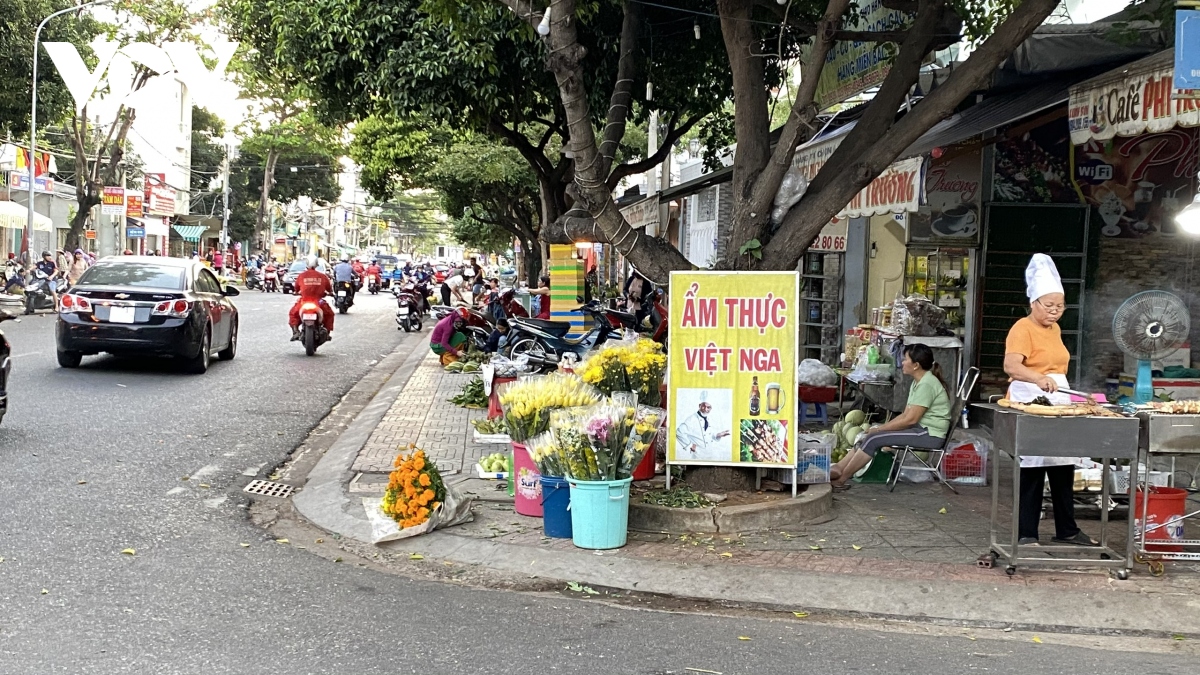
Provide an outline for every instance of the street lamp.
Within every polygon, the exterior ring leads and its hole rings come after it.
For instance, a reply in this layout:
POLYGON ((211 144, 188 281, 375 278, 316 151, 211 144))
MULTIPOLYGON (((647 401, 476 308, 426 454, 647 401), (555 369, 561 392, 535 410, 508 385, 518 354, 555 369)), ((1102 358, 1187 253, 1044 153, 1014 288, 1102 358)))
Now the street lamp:
POLYGON ((1189 234, 1196 235, 1200 235, 1200 192, 1199 190, 1192 203, 1180 210, 1175 216, 1176 222, 1183 231, 1189 234))
POLYGON ((36 30, 33 43, 33 56, 31 90, 30 151, 28 165, 28 209, 27 224, 23 234, 23 249, 24 263, 28 264, 30 260, 30 240, 35 218, 34 199, 35 192, 36 140, 37 82, 39 58, 38 44, 40 39, 40 34, 49 21, 61 15, 71 12, 77 12, 87 7, 108 4, 115 0, 92 0, 79 5, 63 9, 51 14, 41 21, 36 30))

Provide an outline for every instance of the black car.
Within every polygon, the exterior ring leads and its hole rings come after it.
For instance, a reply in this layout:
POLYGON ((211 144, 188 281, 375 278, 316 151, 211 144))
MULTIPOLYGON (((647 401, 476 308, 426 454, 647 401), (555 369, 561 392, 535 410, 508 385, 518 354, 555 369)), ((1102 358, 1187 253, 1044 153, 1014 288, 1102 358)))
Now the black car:
MULTIPOLYGON (((295 281, 298 275, 306 270, 307 266, 305 260, 301 259, 292 262, 284 275, 281 285, 282 291, 286 294, 290 294, 295 293, 295 281)), ((324 259, 318 259, 318 271, 331 277, 331 269, 324 259)))
POLYGON ((233 360, 237 349, 238 311, 229 298, 240 294, 235 287, 222 287, 213 272, 198 261, 154 256, 120 256, 101 259, 85 272, 74 287, 60 298, 60 311, 56 325, 57 357, 59 365, 66 368, 78 367, 83 356, 106 352, 121 356, 166 356, 182 359, 188 372, 201 373, 207 371, 213 352, 222 360, 233 360))

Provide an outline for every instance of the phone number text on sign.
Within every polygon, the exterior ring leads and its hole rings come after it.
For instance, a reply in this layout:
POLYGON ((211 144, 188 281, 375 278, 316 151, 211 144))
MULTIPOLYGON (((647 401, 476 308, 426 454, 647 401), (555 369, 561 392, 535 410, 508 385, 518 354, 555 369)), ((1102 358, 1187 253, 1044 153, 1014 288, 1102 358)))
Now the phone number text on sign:
POLYGON ((811 247, 812 250, 817 251, 844 252, 846 249, 846 237, 840 236, 821 235, 815 239, 811 247))

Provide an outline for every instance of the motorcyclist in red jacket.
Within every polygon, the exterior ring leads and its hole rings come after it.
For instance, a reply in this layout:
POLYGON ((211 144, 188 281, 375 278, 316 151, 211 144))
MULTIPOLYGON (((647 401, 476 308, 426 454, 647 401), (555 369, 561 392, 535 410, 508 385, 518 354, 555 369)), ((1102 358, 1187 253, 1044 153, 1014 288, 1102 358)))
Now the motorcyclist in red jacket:
POLYGON ((299 298, 289 311, 289 324, 292 329, 292 341, 300 340, 300 309, 305 302, 316 302, 321 307, 324 327, 331 334, 334 328, 334 311, 323 298, 327 295, 332 294, 333 290, 329 277, 317 269, 317 258, 313 254, 306 258, 307 269, 297 276, 294 283, 299 298))

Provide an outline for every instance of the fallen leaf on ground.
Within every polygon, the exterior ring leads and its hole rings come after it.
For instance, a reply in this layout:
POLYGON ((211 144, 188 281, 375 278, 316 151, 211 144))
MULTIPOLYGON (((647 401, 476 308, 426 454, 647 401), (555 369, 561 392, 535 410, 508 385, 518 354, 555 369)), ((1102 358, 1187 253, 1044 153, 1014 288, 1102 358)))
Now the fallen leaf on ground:
POLYGON ((412 553, 414 554, 410 554, 409 559, 412 560, 423 560, 424 556, 420 554, 416 553, 412 553))
POLYGON ((810 549, 815 551, 820 550, 822 550, 822 547, 818 545, 810 545, 809 547, 810 549))
POLYGON ((250 547, 250 544, 248 543, 240 543, 239 545, 244 548, 246 548, 250 547))
POLYGON ((943 507, 937 512, 940 514, 945 514, 947 513, 947 509, 944 507, 943 507))
POLYGON ((794 611, 791 613, 797 618, 806 618, 810 614, 806 612, 794 611))
POLYGON ((275 539, 276 543, 283 544, 288 544, 290 543, 289 539, 285 538, 281 538, 276 540, 275 539))
POLYGON ((122 550, 119 553, 132 556, 136 554, 136 550, 133 548, 126 548, 122 550))
POLYGON ((199 486, 201 488, 209 488, 212 487, 208 484, 204 483, 200 483, 199 486))
POLYGON ((852 545, 852 548, 857 551, 862 549, 862 547, 858 545, 852 545))
MULTIPOLYGON (((1172 639, 1179 641, 1181 641, 1186 640, 1186 636, 1185 636, 1181 634, 1172 634, 1172 639)), ((0 562, 2 562, 4 558, 0 558, 0 562)))
POLYGON ((724 552, 719 555, 722 557, 728 557, 726 558, 732 557, 733 554, 730 552, 724 552))
POLYGON ((190 480, 190 476, 182 476, 181 479, 181 481, 186 481, 190 480))
POLYGON ((317 538, 315 541, 315 543, 320 544, 324 542, 323 538, 317 538))
POLYGON ((1033 642, 1041 644, 1042 642, 1041 638, 1035 635, 1032 639, 1033 642))
POLYGON ((277 480, 280 476, 280 474, 276 473, 274 473, 268 476, 269 481, 270 480, 277 480))
POLYGON ((41 589, 41 594, 43 594, 44 595, 49 593, 50 592, 46 589, 45 588, 41 589))
POLYGON ((84 480, 78 480, 77 483, 77 485, 82 485, 87 484, 88 481, 84 480))
POLYGON ((976 641, 977 639, 976 637, 968 635, 967 635, 963 637, 965 637, 970 640, 972 641, 976 641))
POLYGON ((753 639, 747 636, 738 636, 737 640, 745 641, 749 641, 753 639))

